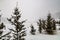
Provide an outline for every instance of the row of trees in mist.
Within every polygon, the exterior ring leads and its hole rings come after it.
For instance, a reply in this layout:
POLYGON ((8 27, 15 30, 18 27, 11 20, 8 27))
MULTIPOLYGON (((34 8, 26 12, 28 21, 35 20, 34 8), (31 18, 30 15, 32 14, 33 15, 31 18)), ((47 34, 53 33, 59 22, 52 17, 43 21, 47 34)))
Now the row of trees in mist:
POLYGON ((44 20, 39 19, 39 23, 38 21, 37 23, 39 27, 39 31, 41 34, 43 28, 43 30, 44 30, 49 34, 54 34, 54 32, 56 29, 56 23, 55 18, 54 20, 51 16, 51 14, 48 14, 47 18, 48 19, 44 20))
MULTIPOLYGON (((46 32, 48 34, 55 34, 56 30, 56 23, 55 19, 52 18, 50 13, 49 15, 48 13, 47 19, 46 20, 42 19, 43 20, 39 19, 37 23, 38 27, 39 34, 40 33, 44 32, 43 31, 43 29, 45 33, 46 32)), ((34 35, 35 35, 35 31, 36 31, 33 26, 32 24, 31 26, 31 34, 34 35)))
MULTIPOLYGON (((21 18, 21 13, 19 11, 17 7, 15 8, 13 15, 11 16, 11 18, 7 18, 7 20, 13 25, 15 26, 14 29, 9 29, 11 31, 5 34, 4 34, 3 29, 5 29, 6 26, 4 24, 3 22, 2 23, 0 22, 0 38, 1 40, 10 40, 11 37, 13 37, 12 40, 25 40, 24 36, 26 36, 27 35, 25 30, 26 28, 24 27, 25 25, 23 24, 24 23, 26 22, 26 20, 23 21, 19 21, 19 19, 21 18), (10 35, 12 32, 13 36, 10 35), (8 39, 5 38, 3 37, 7 37, 8 39), (4 34, 4 35, 3 35, 4 34)), ((42 30, 44 30, 44 32, 46 32, 47 34, 54 34, 56 30, 56 22, 55 19, 51 17, 51 14, 48 14, 47 19, 45 20, 43 19, 43 20, 40 19, 38 20, 37 24, 39 27, 38 28, 39 33, 42 33, 42 30)), ((32 35, 35 35, 36 29, 34 29, 34 26, 32 25, 30 26, 31 27, 31 30, 30 32, 32 35)))

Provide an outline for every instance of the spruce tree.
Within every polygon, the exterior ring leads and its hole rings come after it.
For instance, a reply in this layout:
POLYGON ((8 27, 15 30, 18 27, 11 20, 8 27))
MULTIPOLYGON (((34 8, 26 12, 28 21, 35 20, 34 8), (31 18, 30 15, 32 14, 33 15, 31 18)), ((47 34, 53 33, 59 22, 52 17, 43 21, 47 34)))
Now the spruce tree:
POLYGON ((37 23, 38 27, 39 25, 38 30, 40 34, 42 31, 42 20, 40 18, 39 21, 37 23))
POLYGON ((31 27, 31 29, 30 33, 33 35, 35 35, 35 31, 36 31, 33 26, 34 25, 29 26, 31 27))
POLYGON ((22 37, 26 36, 25 29, 27 28, 25 28, 23 23, 27 20, 21 21, 18 20, 21 18, 21 14, 18 9, 18 7, 16 7, 13 14, 12 18, 8 19, 9 22, 13 24, 12 25, 16 26, 15 27, 14 29, 9 29, 14 32, 13 35, 14 39, 12 40, 24 40, 24 38, 22 37))
POLYGON ((47 17, 47 25, 45 26, 47 26, 46 30, 48 34, 53 34, 52 23, 52 18, 50 12, 47 17))

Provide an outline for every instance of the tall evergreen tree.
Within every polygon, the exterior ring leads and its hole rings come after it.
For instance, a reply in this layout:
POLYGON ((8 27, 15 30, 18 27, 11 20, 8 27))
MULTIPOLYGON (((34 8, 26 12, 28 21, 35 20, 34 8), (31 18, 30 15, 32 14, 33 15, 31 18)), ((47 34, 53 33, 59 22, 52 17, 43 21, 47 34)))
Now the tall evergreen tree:
POLYGON ((31 27, 31 29, 30 33, 33 35, 35 35, 35 31, 36 31, 33 26, 34 25, 29 26, 31 27))
POLYGON ((24 38, 22 37, 26 36, 25 29, 27 28, 25 28, 23 23, 27 20, 21 21, 18 20, 21 18, 21 14, 18 9, 18 7, 16 7, 13 14, 15 15, 11 16, 13 17, 7 20, 11 22, 9 23, 13 23, 11 24, 15 26, 15 28, 13 29, 9 29, 14 32, 13 35, 14 39, 12 40, 24 40, 24 38))
POLYGON ((47 25, 45 26, 47 26, 46 30, 48 34, 53 34, 52 23, 52 18, 50 12, 47 17, 47 25))
POLYGON ((40 18, 38 23, 37 21, 37 25, 39 26, 38 29, 39 33, 43 32, 42 31, 42 20, 40 18))

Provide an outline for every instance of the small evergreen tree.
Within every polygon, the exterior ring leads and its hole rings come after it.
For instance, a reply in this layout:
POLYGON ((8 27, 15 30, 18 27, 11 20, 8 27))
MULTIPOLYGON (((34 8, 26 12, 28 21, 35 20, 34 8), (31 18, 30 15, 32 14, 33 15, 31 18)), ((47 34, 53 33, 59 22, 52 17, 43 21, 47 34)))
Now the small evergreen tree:
POLYGON ((38 30, 40 34, 42 31, 42 22, 40 18, 38 23, 37 21, 38 27, 39 25, 38 30))
POLYGON ((21 17, 21 15, 17 7, 16 7, 14 11, 14 16, 11 16, 13 17, 7 20, 11 23, 12 23, 13 26, 14 24, 15 28, 13 29, 9 29, 14 32, 13 35, 14 39, 12 40, 24 40, 24 38, 22 37, 26 36, 25 29, 26 29, 23 24, 26 20, 20 22, 19 20, 21 17))
POLYGON ((48 14, 47 19, 47 23, 46 27, 47 25, 46 32, 49 34, 53 34, 52 23, 52 21, 51 14, 48 14))
POLYGON ((31 27, 31 29, 30 33, 33 35, 35 35, 35 31, 36 31, 33 26, 34 25, 29 26, 31 27))

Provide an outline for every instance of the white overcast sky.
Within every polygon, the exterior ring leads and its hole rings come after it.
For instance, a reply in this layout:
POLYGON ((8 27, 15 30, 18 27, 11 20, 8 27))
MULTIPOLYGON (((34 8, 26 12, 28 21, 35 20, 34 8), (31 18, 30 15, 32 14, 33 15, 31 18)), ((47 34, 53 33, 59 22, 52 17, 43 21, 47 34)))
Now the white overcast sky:
POLYGON ((60 0, 0 0, 0 10, 2 10, 1 13, 2 13, 4 17, 8 17, 12 15, 10 14, 12 14, 14 9, 16 6, 16 2, 18 2, 19 11, 21 8, 22 18, 23 19, 27 19, 29 23, 30 22, 31 23, 32 21, 32 23, 39 19, 40 18, 46 18, 46 16, 48 13, 49 10, 51 13, 51 14, 60 13, 60 0))

